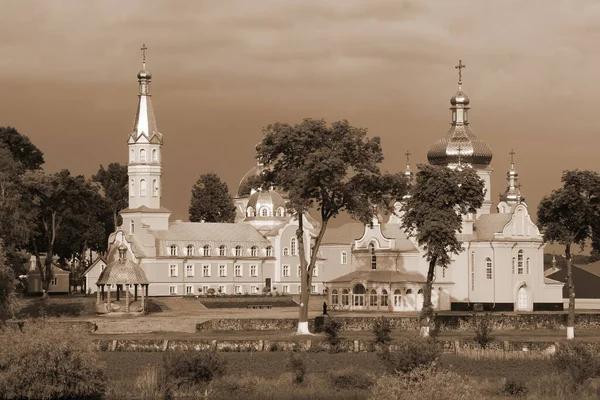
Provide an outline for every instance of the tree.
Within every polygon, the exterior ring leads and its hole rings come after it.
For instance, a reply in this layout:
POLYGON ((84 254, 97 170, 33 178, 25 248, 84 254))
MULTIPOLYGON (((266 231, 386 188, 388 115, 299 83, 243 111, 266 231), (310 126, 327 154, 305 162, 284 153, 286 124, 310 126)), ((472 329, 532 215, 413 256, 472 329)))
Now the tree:
POLYGON ((44 162, 43 153, 32 143, 28 137, 19 133, 15 128, 9 127, 0 127, 0 148, 4 147, 9 150, 15 160, 21 163, 26 170, 34 170, 39 169, 44 162))
POLYGON ((407 182, 402 174, 381 174, 378 166, 383 160, 380 137, 368 138, 366 129, 353 127, 345 120, 334 122, 329 127, 324 120, 305 119, 299 124, 274 123, 263 130, 265 136, 257 149, 257 158, 264 163, 263 186, 275 186, 288 193, 288 208, 298 221, 297 237, 301 270, 301 293, 299 315, 298 334, 308 334, 308 306, 312 277, 320 246, 330 220, 345 211, 354 218, 366 224, 371 224, 379 206, 389 210, 392 201, 406 194, 407 182), (320 226, 311 246, 307 260, 304 238, 304 217, 309 210, 315 207, 320 215, 320 226))
POLYGON ((8 264, 7 258, 5 256, 5 251, 1 238, 0 241, 0 321, 6 319, 12 312, 16 304, 16 294, 15 296, 16 281, 14 273, 12 269, 8 264))
MULTIPOLYGON (((80 224, 68 222, 80 221, 81 216, 88 215, 90 210, 98 200, 98 189, 82 176, 72 176, 67 169, 54 174, 46 174, 42 170, 26 172, 23 177, 23 183, 29 197, 28 201, 36 205, 37 211, 37 235, 31 238, 31 249, 36 258, 38 271, 42 282, 43 298, 48 298, 48 288, 53 277, 52 270, 53 259, 61 239, 65 235, 70 234, 74 236, 78 234, 85 235, 80 224), (45 251, 47 253, 44 263, 41 262, 40 253, 45 251)), ((61 253, 65 254, 64 248, 61 253)), ((72 247, 71 251, 75 252, 72 247)))
POLYGON ((565 171, 562 176, 563 187, 555 190, 549 195, 543 197, 538 207, 538 224, 543 233, 544 241, 552 243, 559 243, 565 247, 565 256, 567 268, 567 283, 569 291, 569 300, 567 330, 567 339, 574 339, 575 307, 575 289, 572 274, 572 256, 571 249, 573 245, 578 245, 583 249, 588 239, 595 238, 594 233, 599 231, 600 199, 600 175, 592 171, 565 171))
POLYGON ((101 164, 96 174, 92 176, 92 180, 101 184, 105 200, 112 213, 112 219, 113 223, 111 233, 115 231, 121 224, 119 212, 127 206, 128 202, 128 176, 127 165, 122 165, 119 163, 110 163, 106 170, 101 164))
POLYGON ((431 295, 436 265, 446 269, 450 263, 451 254, 459 254, 463 249, 462 242, 458 240, 457 236, 462 230, 463 215, 475 212, 477 208, 481 207, 484 197, 484 184, 473 169, 468 167, 453 169, 443 166, 419 165, 415 183, 410 191, 410 195, 403 204, 402 209, 404 213, 402 220, 402 227, 409 236, 415 237, 419 245, 425 252, 424 256, 429 264, 424 295, 423 308, 421 314, 421 331, 424 336, 428 336, 433 314, 431 295))
POLYGON ((238 196, 242 197, 245 196, 249 196, 251 192, 251 190, 261 186, 262 184, 262 179, 260 175, 254 175, 247 178, 247 179, 243 181, 238 189, 238 196))
POLYGON ((232 223, 235 219, 236 212, 232 197, 229 193, 227 185, 214 173, 210 173, 201 175, 192 189, 192 195, 189 210, 189 219, 193 222, 225 222, 232 223))

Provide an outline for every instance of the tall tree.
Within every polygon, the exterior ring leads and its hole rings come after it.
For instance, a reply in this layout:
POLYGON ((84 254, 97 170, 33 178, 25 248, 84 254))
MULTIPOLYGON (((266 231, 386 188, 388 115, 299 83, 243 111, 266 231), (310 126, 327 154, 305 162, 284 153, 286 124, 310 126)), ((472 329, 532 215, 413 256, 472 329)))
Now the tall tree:
POLYGON ((431 295, 436 265, 447 269, 452 254, 459 254, 463 249, 462 242, 458 240, 457 236, 462 230, 463 215, 475 212, 477 208, 481 207, 484 197, 484 184, 473 169, 467 166, 462 168, 452 169, 443 166, 419 165, 415 183, 411 189, 410 196, 403 202, 403 210, 402 227, 409 236, 415 237, 419 245, 425 252, 424 256, 429 264, 424 295, 423 308, 421 314, 421 331, 423 336, 428 336, 433 314, 431 295))
POLYGON ((70 230, 80 232, 81 226, 74 224, 69 224, 69 221, 78 220, 78 216, 83 216, 89 214, 89 209, 98 198, 98 189, 82 176, 72 176, 67 169, 54 174, 47 174, 40 170, 27 172, 23 177, 23 184, 27 191, 29 199, 38 208, 37 229, 37 235, 31 239, 31 249, 36 258, 42 284, 43 298, 48 298, 48 288, 53 277, 52 270, 53 259, 56 253, 56 247, 60 242, 60 238, 70 230), (41 252, 46 252, 46 257, 43 264, 40 256, 41 252))
POLYGON ((17 284, 13 270, 8 264, 7 259, 5 256, 5 251, 1 238, 0 240, 0 321, 6 319, 12 312, 16 304, 16 300, 15 289, 17 284))
POLYGON ((112 217, 113 225, 110 233, 114 232, 120 224, 120 219, 119 212, 127 206, 128 202, 128 178, 127 165, 122 165, 119 163, 110 163, 106 169, 101 165, 96 174, 92 176, 92 180, 101 184, 105 200, 112 213, 112 217))
POLYGON ((232 196, 229 193, 227 184, 223 182, 215 173, 207 173, 200 176, 196 183, 192 189, 192 195, 189 210, 189 219, 193 222, 225 222, 230 223, 234 222, 236 214, 232 196))
POLYGON ((262 180, 261 176, 257 175, 254 175, 249 177, 241 183, 240 187, 238 189, 238 196, 249 196, 251 192, 251 190, 261 186, 262 184, 262 180))
POLYGON ((264 137, 257 150, 257 158, 263 162, 266 168, 263 177, 264 186, 274 185, 289 194, 289 208, 298 221, 297 237, 301 271, 301 293, 299 315, 298 334, 308 334, 308 306, 313 271, 316 263, 320 246, 330 220, 345 211, 360 222, 371 224, 379 206, 388 209, 393 200, 406 194, 407 182, 402 174, 381 174, 379 164, 384 160, 379 137, 368 139, 366 129, 351 126, 345 119, 328 125, 324 120, 306 119, 295 125, 276 123, 264 128, 264 137), (314 207, 320 212, 320 227, 307 255, 304 240, 304 215, 314 207))
POLYGON ((575 171, 565 171, 562 176, 562 187, 553 191, 550 195, 544 196, 538 206, 538 223, 543 233, 544 240, 551 243, 559 243, 565 247, 565 256, 567 268, 567 283, 569 291, 569 300, 567 330, 567 339, 574 339, 575 309, 575 289, 572 274, 572 245, 579 245, 583 250, 587 240, 594 237, 594 233, 600 231, 598 222, 600 218, 600 175, 593 171, 575 171))
POLYGON ((32 170, 39 169, 44 162, 43 154, 30 140, 27 136, 20 134, 14 127, 0 127, 0 147, 4 147, 10 151, 14 159, 21 163, 25 169, 32 170))

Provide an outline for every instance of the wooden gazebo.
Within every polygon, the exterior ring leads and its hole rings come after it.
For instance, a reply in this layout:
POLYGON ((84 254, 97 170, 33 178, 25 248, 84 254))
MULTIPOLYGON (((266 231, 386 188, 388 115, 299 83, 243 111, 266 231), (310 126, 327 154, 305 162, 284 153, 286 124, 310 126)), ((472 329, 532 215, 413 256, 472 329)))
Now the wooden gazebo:
POLYGON ((125 313, 130 313, 130 295, 129 288, 124 285, 134 286, 134 301, 137 301, 138 293, 138 285, 141 286, 141 312, 145 311, 147 300, 149 282, 142 268, 137 264, 127 259, 127 247, 122 244, 118 247, 119 258, 108 265, 101 273, 96 284, 98 286, 97 295, 97 304, 99 305, 104 301, 106 305, 106 313, 112 312, 111 299, 111 292, 110 287, 105 297, 105 286, 110 285, 116 287, 117 301, 120 301, 120 292, 125 286, 125 313))

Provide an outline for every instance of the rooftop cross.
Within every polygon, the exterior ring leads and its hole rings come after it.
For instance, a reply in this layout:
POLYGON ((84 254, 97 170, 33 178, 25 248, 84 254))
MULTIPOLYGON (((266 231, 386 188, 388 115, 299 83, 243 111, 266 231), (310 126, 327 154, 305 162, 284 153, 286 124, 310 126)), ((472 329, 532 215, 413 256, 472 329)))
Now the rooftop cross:
POLYGON ((147 48, 145 44, 143 44, 142 48, 139 50, 142 50, 142 54, 143 62, 144 64, 146 60, 146 52, 147 48))
POLYGON ((511 164, 514 164, 514 155, 516 154, 512 148, 510 152, 511 153, 509 153, 511 157, 511 164))
POLYGON ((406 160, 406 164, 409 165, 410 161, 410 157, 411 153, 407 150, 406 154, 405 152, 406 160))
POLYGON ((462 69, 466 67, 466 65, 462 64, 462 60, 459 60, 459 64, 454 68, 458 69, 459 73, 459 79, 458 84, 461 85, 462 83, 462 69))

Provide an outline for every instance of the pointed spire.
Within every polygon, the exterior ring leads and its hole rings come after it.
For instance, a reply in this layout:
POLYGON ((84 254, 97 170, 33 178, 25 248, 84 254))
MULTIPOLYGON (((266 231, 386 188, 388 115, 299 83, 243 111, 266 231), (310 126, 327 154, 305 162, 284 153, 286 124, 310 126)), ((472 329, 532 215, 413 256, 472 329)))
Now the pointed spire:
POLYGON ((405 154, 406 158, 406 168, 404 174, 408 179, 410 183, 411 182, 412 182, 414 175, 410 168, 410 158, 411 154, 410 151, 407 150, 405 154))
POLYGON ((152 75, 146 68, 146 51, 148 49, 144 43, 140 50, 142 51, 142 68, 137 75, 139 86, 139 100, 133 127, 130 137, 130 142, 136 142, 143 136, 147 142, 153 141, 162 144, 162 135, 158 131, 151 101, 150 86, 152 75))
POLYGON ((500 195, 500 200, 504 201, 510 205, 515 205, 520 203, 524 201, 521 195, 521 185, 518 181, 518 173, 515 169, 514 162, 514 155, 516 154, 512 148, 510 152, 509 152, 511 164, 510 169, 507 173, 507 188, 504 194, 500 195))

